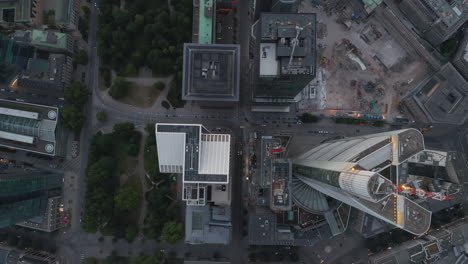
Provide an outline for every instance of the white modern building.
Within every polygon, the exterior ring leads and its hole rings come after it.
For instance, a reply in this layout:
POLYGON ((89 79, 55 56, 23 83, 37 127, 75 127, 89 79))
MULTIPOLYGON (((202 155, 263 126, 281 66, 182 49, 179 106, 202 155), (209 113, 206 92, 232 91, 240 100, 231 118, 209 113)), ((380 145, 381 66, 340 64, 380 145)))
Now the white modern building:
POLYGON ((230 240, 231 228, 230 185, 230 152, 231 138, 229 134, 214 134, 200 124, 156 124, 155 130, 159 163, 159 169, 161 173, 177 173, 182 175, 182 200, 186 201, 185 232, 185 241, 189 244, 228 244, 230 240))
POLYGON ((211 201, 217 205, 230 205, 230 177, 229 173, 230 167, 230 149, 231 139, 229 134, 213 134, 203 126, 198 124, 156 124, 156 136, 160 173, 182 173, 183 195, 182 199, 187 202, 187 205, 198 205, 202 206, 211 201))
POLYGON ((310 211, 322 211, 327 210, 330 203, 326 200, 326 196, 331 197, 399 228, 416 235, 423 235, 429 229, 431 221, 431 212, 408 198, 398 193, 398 185, 405 184, 400 178, 403 169, 401 165, 411 158, 424 150, 424 142, 422 134, 413 128, 395 131, 342 139, 326 142, 299 156, 292 159, 293 189, 293 199, 296 204, 310 211))

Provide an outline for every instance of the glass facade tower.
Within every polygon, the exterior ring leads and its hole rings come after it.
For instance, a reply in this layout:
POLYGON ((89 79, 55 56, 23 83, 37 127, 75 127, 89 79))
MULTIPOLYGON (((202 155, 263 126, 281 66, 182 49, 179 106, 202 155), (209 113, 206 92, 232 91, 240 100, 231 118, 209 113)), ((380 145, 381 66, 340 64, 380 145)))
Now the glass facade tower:
POLYGON ((32 218, 43 214, 46 209, 50 191, 59 190, 62 186, 63 175, 40 171, 33 172, 8 172, 4 173, 0 172, 0 228, 6 227, 32 218))

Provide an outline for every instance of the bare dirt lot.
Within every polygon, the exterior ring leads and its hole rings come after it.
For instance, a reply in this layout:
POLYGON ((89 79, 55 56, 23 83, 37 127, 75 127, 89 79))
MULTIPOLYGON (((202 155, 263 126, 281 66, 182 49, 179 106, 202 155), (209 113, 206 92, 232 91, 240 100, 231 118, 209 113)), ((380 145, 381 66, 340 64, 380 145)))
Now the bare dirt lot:
POLYGON ((317 14, 317 74, 324 77, 315 84, 316 94, 322 95, 312 99, 303 100, 298 104, 301 109, 319 110, 324 109, 331 109, 357 111, 364 114, 381 115, 391 121, 398 114, 398 104, 402 97, 406 95, 416 87, 414 86, 429 75, 429 69, 424 62, 408 52, 394 40, 388 31, 374 18, 351 20, 339 13, 332 13, 329 17, 321 7, 313 7, 310 1, 302 1, 300 12, 317 14))

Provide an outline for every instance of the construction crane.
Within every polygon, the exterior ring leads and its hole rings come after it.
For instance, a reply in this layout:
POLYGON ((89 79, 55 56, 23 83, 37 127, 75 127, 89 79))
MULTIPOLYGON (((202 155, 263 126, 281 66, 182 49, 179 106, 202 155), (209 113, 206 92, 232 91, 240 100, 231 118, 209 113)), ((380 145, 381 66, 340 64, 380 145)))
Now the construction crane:
POLYGON ((395 187, 394 192, 397 193, 405 194, 416 195, 419 197, 427 199, 427 198, 441 201, 445 200, 449 200, 454 199, 451 197, 446 195, 439 192, 433 192, 427 191, 420 189, 416 189, 403 184, 404 185, 398 185, 394 184, 395 187))
POLYGON ((277 154, 281 152, 283 152, 284 149, 282 148, 277 148, 272 150, 271 151, 270 149, 269 154, 277 154))
POLYGON ((288 72, 292 63, 294 52, 296 47, 299 43, 299 39, 298 38, 300 34, 303 29, 303 28, 296 25, 295 30, 296 28, 296 35, 294 39, 293 38, 291 42, 292 44, 292 49, 290 58, 288 66, 288 72))

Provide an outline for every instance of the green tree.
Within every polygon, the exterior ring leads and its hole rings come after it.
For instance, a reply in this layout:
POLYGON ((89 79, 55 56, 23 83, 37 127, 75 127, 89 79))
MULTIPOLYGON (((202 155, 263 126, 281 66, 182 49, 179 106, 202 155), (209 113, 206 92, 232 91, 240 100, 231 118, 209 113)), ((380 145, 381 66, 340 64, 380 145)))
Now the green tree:
POLYGON ((135 144, 128 144, 126 148, 126 151, 129 156, 136 157, 138 155, 139 151, 139 146, 135 144))
POLYGON ((116 77, 113 82, 111 86, 109 91, 109 95, 115 99, 119 99, 124 97, 128 94, 130 83, 122 77, 116 77))
POLYGON ((161 102, 161 106, 165 108, 165 109, 169 109, 171 107, 169 103, 170 102, 168 102, 164 100, 164 101, 161 102))
POLYGON ((101 77, 103 78, 105 87, 108 88, 111 86, 111 73, 110 69, 105 67, 101 67, 100 70, 101 77))
POLYGON ((97 120, 101 122, 103 122, 107 121, 107 113, 104 111, 99 111, 96 115, 97 120))
POLYGON ((88 63, 88 55, 86 51, 81 49, 82 50, 78 50, 74 55, 74 59, 75 63, 83 65, 87 65, 88 63))
POLYGON ((164 83, 159 81, 160 82, 157 82, 153 84, 153 88, 160 91, 163 91, 165 87, 165 84, 164 83))
POLYGON ((114 198, 115 204, 115 208, 120 211, 128 211, 135 208, 138 204, 139 200, 139 195, 137 191, 132 187, 125 187, 121 189, 120 189, 118 193, 116 194, 114 198))
POLYGON ((88 98, 88 91, 87 87, 83 84, 78 82, 73 82, 65 87, 64 94, 65 100, 70 103, 78 107, 79 107, 83 106, 86 102, 88 98))
POLYGON ((170 89, 167 95, 167 99, 173 107, 180 108, 184 107, 185 103, 186 102, 182 100, 181 86, 182 80, 182 73, 178 71, 175 78, 171 81, 170 85, 170 89))
POLYGON ((447 40, 440 45, 440 49, 443 54, 449 54, 455 51, 457 47, 458 43, 456 39, 455 38, 451 38, 447 40))
POLYGON ((301 121, 305 123, 314 123, 319 121, 319 118, 317 116, 307 113, 303 113, 303 115, 301 117, 301 121))
POLYGON ((82 8, 84 15, 85 19, 89 21, 91 12, 90 8, 87 6, 83 5, 82 8))
POLYGON ((131 225, 127 227, 126 232, 126 240, 130 242, 134 240, 137 237, 138 233, 138 227, 134 225, 131 225))
POLYGON ((130 63, 128 63, 125 68, 125 72, 124 75, 127 76, 136 76, 137 74, 137 69, 134 64, 130 63))
POLYGON ((183 229, 183 225, 174 221, 170 221, 170 222, 165 223, 162 231, 162 239, 168 243, 170 244, 174 244, 181 240, 183 238, 183 234, 184 230, 183 229))
POLYGON ((96 162, 92 164, 87 168, 86 173, 87 177, 86 178, 86 182, 91 185, 100 185, 112 179, 112 175, 115 167, 115 161, 113 158, 109 157, 102 157, 96 162))
POLYGON ((133 123, 118 123, 120 124, 115 124, 113 128, 113 132, 114 134, 122 139, 128 140, 131 137, 133 132, 134 132, 135 127, 133 123))
POLYGON ((82 127, 84 123, 85 118, 83 113, 80 109, 73 105, 65 107, 61 113, 61 115, 63 120, 63 124, 68 128, 75 131, 79 131, 82 127))

